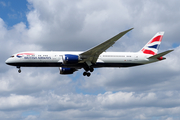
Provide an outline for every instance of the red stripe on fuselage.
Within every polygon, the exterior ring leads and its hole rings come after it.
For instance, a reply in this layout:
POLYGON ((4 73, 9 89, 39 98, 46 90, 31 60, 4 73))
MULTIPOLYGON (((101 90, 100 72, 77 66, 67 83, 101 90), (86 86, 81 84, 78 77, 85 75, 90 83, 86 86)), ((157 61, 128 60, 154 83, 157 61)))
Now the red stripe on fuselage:
POLYGON ((34 53, 19 53, 21 54, 16 54, 19 55, 34 55, 34 53))

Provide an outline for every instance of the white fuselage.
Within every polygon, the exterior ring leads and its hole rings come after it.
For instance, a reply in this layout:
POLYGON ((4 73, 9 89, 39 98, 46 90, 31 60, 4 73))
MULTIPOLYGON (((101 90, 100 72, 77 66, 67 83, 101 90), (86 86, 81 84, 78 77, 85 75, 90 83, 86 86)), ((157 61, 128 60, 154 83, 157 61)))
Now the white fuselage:
MULTIPOLYGON (((28 52, 23 52, 15 54, 6 60, 6 63, 10 65, 24 67, 66 67, 79 68, 83 68, 84 64, 83 63, 71 64, 63 64, 63 55, 68 54, 78 55, 82 53, 83 52, 76 52, 68 51, 70 52, 65 51, 61 52, 55 51, 30 51, 28 52)), ((104 53, 100 54, 95 65, 94 63, 93 66, 94 68, 101 67, 128 67, 146 64, 149 63, 159 61, 158 59, 146 59, 151 56, 153 55, 144 54, 139 52, 132 53, 134 52, 102 52, 104 53)))

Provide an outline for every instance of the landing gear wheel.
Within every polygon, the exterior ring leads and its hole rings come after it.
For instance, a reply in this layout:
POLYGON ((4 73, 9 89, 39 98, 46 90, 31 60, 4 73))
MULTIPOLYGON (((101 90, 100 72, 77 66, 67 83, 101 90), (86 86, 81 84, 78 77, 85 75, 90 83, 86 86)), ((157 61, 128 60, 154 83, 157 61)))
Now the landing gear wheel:
POLYGON ((92 74, 88 72, 87 74, 87 78, 88 77, 92 74))
POLYGON ((94 70, 94 68, 90 67, 90 72, 93 72, 94 70))
POLYGON ((18 68, 18 72, 21 73, 21 71, 20 66, 15 66, 18 68))
POLYGON ((88 77, 92 74, 91 73, 87 72, 84 72, 83 75, 88 77))
POLYGON ((19 68, 18 72, 21 73, 21 70, 19 68))
POLYGON ((84 72, 83 75, 86 76, 87 74, 87 72, 84 72))
POLYGON ((91 73, 89 73, 94 71, 94 68, 91 66, 87 65, 84 67, 85 73, 84 71, 83 75, 88 77, 92 74, 91 73), (88 72, 89 71, 91 72, 88 72))

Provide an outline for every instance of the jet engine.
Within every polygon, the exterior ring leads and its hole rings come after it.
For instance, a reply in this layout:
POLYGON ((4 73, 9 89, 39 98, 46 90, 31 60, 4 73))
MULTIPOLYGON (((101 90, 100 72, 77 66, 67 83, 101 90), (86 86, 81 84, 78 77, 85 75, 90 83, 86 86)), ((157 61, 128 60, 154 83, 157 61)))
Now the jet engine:
POLYGON ((64 54, 62 58, 63 60, 63 64, 77 64, 79 60, 80 60, 78 55, 66 54, 65 55, 64 54))
POLYGON ((74 68, 68 68, 60 67, 59 70, 60 70, 60 74, 72 74, 76 71, 78 71, 74 68))

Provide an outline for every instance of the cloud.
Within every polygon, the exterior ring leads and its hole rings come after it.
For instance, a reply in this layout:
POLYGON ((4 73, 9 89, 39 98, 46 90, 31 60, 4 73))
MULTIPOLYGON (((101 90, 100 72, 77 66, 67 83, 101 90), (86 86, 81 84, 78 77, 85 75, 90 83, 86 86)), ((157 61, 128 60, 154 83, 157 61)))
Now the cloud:
POLYGON ((103 94, 99 94, 96 96, 92 95, 74 94, 57 95, 57 94, 51 92, 47 94, 37 97, 25 95, 15 95, 11 94, 10 96, 6 97, 0 97, 1 105, 1 110, 11 111, 18 110, 20 111, 26 109, 30 109, 32 108, 37 110, 43 114, 37 115, 39 116, 33 115, 29 115, 25 118, 27 119, 31 117, 35 119, 54 119, 58 117, 69 119, 101 119, 105 118, 108 119, 129 118, 136 119, 145 118, 149 119, 153 116, 161 116, 167 118, 166 114, 173 115, 177 115, 180 109, 178 106, 180 105, 179 100, 180 95, 176 93, 172 92, 167 94, 166 92, 156 93, 145 93, 123 92, 118 92, 114 93, 110 92, 107 92, 103 94), (171 101, 171 97, 175 97, 175 99, 171 101), (130 111, 133 114, 129 114, 130 111))
MULTIPOLYGON (((75 88, 74 87, 68 88, 69 87, 72 85, 75 85, 72 83, 71 85, 71 79, 65 76, 60 78, 58 72, 53 73, 49 72, 41 71, 43 69, 32 69, 31 68, 32 72, 25 72, 25 70, 21 73, 23 74, 18 74, 17 70, 13 69, 4 74, 0 74, 0 79, 1 79, 0 83, 1 83, 0 93, 3 94, 7 93, 22 94, 30 94, 38 92, 47 91, 52 89, 52 91, 54 90, 58 90, 62 91, 58 93, 63 93, 69 91, 73 91, 71 90, 75 88), (38 72, 33 72, 33 71, 37 71, 38 72), (48 77, 51 76, 51 78, 48 77)), ((23 67, 22 70, 24 69, 23 67)))
POLYGON ((12 94, 8 97, 1 97, 0 102, 1 100, 1 104, 0 107, 1 105, 1 110, 11 110, 9 111, 14 110, 16 110, 18 107, 19 111, 21 109, 25 109, 26 107, 26 109, 30 107, 34 107, 32 106, 36 105, 37 102, 36 99, 30 96, 23 95, 25 96, 19 95, 14 95, 12 94))
POLYGON ((141 49, 153 36, 157 31, 166 31, 160 48, 160 52, 171 48, 174 43, 179 43, 179 11, 178 2, 165 0, 157 1, 115 1, 103 1, 80 0, 76 1, 48 0, 28 0, 28 5, 29 11, 26 15, 28 25, 22 22, 20 22, 9 28, 2 18, 0 18, 0 49, 1 53, 0 66, 0 119, 22 119, 26 120, 31 119, 37 120, 56 119, 103 119, 157 119, 179 119, 180 105, 179 84, 179 54, 180 48, 178 47, 171 53, 167 55, 167 59, 163 61, 143 66, 128 68, 108 68, 96 69, 89 78, 82 76, 83 69, 72 75, 68 76, 59 75, 58 68, 22 68, 22 73, 18 74, 15 67, 5 65, 4 61, 12 54, 23 51, 48 50, 86 50, 112 37, 118 33, 134 26, 135 29, 122 38, 111 48, 106 51, 116 51, 123 52, 128 51, 135 52, 141 49))
POLYGON ((0 3, 4 8, 6 5, 6 3, 2 1, 0 1, 0 3))

